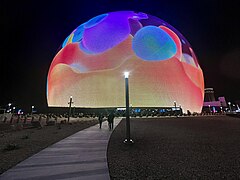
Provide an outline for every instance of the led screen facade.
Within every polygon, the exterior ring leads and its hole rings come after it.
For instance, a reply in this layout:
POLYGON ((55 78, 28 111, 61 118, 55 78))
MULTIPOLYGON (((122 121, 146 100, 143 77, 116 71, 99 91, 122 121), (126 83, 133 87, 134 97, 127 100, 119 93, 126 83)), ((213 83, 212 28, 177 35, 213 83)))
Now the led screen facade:
POLYGON ((47 82, 47 100, 49 106, 65 107, 68 106, 69 98, 72 95, 75 107, 97 108, 112 107, 125 107, 125 95, 124 72, 126 71, 130 72, 129 79, 130 104, 134 107, 172 107, 175 100, 178 106, 181 104, 183 111, 200 112, 203 104, 204 92, 204 81, 203 74, 193 50, 191 46, 184 36, 173 27, 164 21, 154 16, 139 12, 127 11, 120 11, 118 12, 112 12, 100 15, 93 18, 77 27, 63 42, 61 50, 57 53, 52 62, 49 70, 47 82))

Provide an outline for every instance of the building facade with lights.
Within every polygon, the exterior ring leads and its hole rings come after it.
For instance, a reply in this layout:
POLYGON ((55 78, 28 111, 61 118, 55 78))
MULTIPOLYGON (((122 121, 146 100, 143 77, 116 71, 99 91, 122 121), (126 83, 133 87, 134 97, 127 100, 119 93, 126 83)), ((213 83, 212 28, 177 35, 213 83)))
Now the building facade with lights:
POLYGON ((213 113, 217 112, 226 111, 227 105, 227 101, 226 103, 225 97, 218 97, 218 100, 215 99, 214 91, 213 88, 205 88, 205 94, 203 106, 203 110, 201 111, 206 112, 215 112, 213 113))

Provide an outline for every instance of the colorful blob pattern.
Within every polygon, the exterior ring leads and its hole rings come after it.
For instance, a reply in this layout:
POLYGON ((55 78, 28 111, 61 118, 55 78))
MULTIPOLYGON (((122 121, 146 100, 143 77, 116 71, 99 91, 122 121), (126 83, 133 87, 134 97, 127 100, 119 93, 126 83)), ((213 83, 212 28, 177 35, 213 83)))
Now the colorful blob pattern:
POLYGON ((134 107, 172 107, 175 100, 183 109, 183 111, 200 112, 203 104, 204 92, 204 81, 203 74, 196 57, 188 41, 173 27, 164 21, 154 16, 139 12, 127 11, 120 11, 99 15, 80 25, 65 39, 62 45, 62 49, 57 53, 52 62, 49 70, 47 82, 47 100, 49 106, 53 106, 64 107, 68 106, 69 97, 73 95, 73 100, 76 107, 96 108, 111 107, 125 107, 124 71, 129 71, 130 104, 134 107))

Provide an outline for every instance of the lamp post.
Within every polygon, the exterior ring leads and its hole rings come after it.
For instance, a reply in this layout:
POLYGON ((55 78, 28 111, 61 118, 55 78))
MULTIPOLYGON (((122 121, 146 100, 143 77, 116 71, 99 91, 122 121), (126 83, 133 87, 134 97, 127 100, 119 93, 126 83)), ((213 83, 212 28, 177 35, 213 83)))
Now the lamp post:
POLYGON ((8 107, 7 112, 10 113, 11 111, 11 105, 13 104, 9 103, 8 102, 8 107))
POLYGON ((221 111, 221 115, 223 113, 222 106, 220 106, 221 111))
POLYGON ((209 106, 209 111, 211 114, 211 105, 207 105, 209 106))
POLYGON ((233 107, 232 111, 235 111, 236 110, 235 105, 235 104, 232 105, 233 107))
POLYGON ((176 108, 176 101, 174 101, 174 112, 177 117, 176 108))
POLYGON ((231 106, 231 102, 228 102, 230 112, 232 112, 231 106))
POLYGON ((31 122, 35 121, 34 120, 33 113, 33 111, 35 107, 32 105, 31 108, 31 119, 32 117, 31 122))
POLYGON ((68 120, 68 124, 69 123, 71 114, 71 105, 73 104, 72 97, 71 95, 70 97, 70 101, 68 102, 69 106, 68 120))
POLYGON ((128 82, 129 72, 124 72, 125 80, 125 87, 126 103, 126 139, 124 141, 125 144, 132 144, 134 143, 132 139, 130 137, 130 125, 129 110, 129 84, 128 82))
POLYGON ((238 110, 240 110, 239 106, 240 105, 236 104, 238 110))
POLYGON ((31 115, 32 117, 33 113, 34 106, 31 106, 31 115))

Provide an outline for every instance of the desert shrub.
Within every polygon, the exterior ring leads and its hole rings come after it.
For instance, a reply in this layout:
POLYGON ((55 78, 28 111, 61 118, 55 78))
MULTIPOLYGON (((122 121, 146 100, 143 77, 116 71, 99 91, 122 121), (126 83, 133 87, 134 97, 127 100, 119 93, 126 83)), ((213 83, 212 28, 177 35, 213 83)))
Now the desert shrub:
POLYGON ((13 143, 11 143, 7 144, 4 148, 3 151, 10 151, 15 150, 20 148, 21 147, 17 144, 13 143))
POLYGON ((20 138, 22 139, 29 139, 29 135, 25 135, 20 138))

